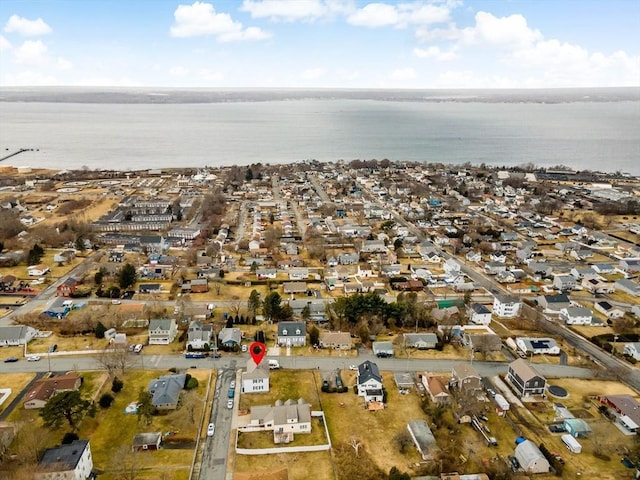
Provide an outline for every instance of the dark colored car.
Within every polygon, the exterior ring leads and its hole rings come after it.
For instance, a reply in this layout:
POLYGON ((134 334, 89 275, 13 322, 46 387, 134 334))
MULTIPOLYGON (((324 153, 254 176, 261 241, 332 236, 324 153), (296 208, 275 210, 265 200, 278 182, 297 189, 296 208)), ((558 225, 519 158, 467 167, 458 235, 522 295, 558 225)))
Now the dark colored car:
POLYGON ((635 466, 635 465, 628 457, 624 457, 621 459, 621 463, 627 468, 634 468, 635 466))
POLYGON ((566 428, 561 424, 553 424, 548 426, 550 432, 555 433, 561 433, 566 431, 566 428))
POLYGON ((58 347, 57 344, 54 344, 50 346, 48 350, 49 353, 52 353, 56 351, 58 347))
POLYGON ((520 467, 519 461, 513 456, 508 456, 511 468, 513 471, 517 471, 520 467))
POLYGON ((18 362, 19 359, 16 357, 9 357, 4 360, 4 363, 9 363, 18 362))

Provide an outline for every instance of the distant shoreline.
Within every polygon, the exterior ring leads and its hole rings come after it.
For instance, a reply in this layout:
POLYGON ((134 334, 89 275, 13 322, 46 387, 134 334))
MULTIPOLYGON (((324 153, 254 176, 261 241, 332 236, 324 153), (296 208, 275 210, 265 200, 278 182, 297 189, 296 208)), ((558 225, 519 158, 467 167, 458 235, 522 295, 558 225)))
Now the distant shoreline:
POLYGON ((303 100, 371 100, 386 102, 467 102, 494 103, 535 103, 548 104, 582 102, 603 102, 640 101, 640 87, 576 88, 534 89, 348 89, 250 88, 221 88, 215 89, 195 88, 141 87, 132 88, 122 87, 0 87, 0 102, 84 103, 113 104, 175 104, 288 101, 303 100))

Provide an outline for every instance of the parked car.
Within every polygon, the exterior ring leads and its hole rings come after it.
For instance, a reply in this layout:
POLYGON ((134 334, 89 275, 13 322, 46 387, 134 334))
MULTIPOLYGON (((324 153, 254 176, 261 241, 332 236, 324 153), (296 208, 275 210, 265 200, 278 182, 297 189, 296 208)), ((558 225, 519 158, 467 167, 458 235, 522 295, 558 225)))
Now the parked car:
POLYGON ((234 405, 234 403, 233 399, 229 399, 227 403, 227 407, 228 409, 232 409, 234 405))
POLYGON ((496 395, 496 391, 491 388, 487 388, 487 392, 493 399, 496 395))
POLYGON ((358 366, 354 364, 353 364, 349 366, 349 370, 357 371, 358 370, 358 366))
POLYGON ((40 361, 41 359, 41 357, 37 355, 30 355, 32 356, 28 356, 27 359, 29 362, 33 362, 40 361))
POLYGON ((516 471, 520 468, 520 466, 519 462, 516 457, 512 456, 510 456, 508 457, 511 469, 515 472, 516 471))
POLYGON ((566 431, 566 428, 561 424, 553 424, 548 426, 549 431, 553 433, 561 433, 566 431))
POLYGON ((215 427, 214 423, 210 423, 208 426, 207 431, 207 436, 210 437, 214 436, 215 428, 215 427))
POLYGON ((54 344, 50 346, 48 350, 49 353, 52 353, 56 351, 58 347, 57 344, 54 344))
POLYGON ((141 344, 137 344, 134 348, 134 352, 136 353, 140 353, 142 351, 143 347, 143 345, 141 344))
POLYGON ((4 363, 11 363, 18 362, 19 359, 16 357, 9 357, 4 360, 4 363))
POLYGON ((235 381, 231 381, 230 383, 230 387, 228 388, 232 389, 235 389, 236 384, 235 381))

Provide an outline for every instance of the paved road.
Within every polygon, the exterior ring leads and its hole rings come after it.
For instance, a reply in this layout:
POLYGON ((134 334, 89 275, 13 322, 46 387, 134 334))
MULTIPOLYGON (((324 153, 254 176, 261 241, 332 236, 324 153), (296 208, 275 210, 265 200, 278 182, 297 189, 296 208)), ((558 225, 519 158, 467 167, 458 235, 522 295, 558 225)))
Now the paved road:
POLYGON ((237 401, 240 385, 236 384, 236 398, 233 409, 227 408, 227 394, 231 380, 236 380, 236 360, 232 360, 227 367, 223 367, 218 373, 211 414, 211 420, 215 425, 215 433, 213 437, 206 437, 203 457, 198 478, 203 480, 208 479, 224 479, 227 471, 227 456, 231 440, 230 436, 233 416, 237 410, 237 401))

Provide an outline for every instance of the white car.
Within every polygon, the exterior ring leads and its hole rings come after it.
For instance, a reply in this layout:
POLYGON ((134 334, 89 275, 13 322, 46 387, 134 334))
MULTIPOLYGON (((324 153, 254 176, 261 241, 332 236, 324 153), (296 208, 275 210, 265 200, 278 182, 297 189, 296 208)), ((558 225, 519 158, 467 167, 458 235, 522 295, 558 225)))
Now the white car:
POLYGON ((236 383, 235 385, 235 381, 231 381, 230 383, 230 387, 228 388, 232 389, 235 389, 236 383))
POLYGON ((142 351, 143 347, 143 345, 141 344, 137 344, 134 348, 134 352, 136 353, 140 353, 142 351))
POLYGON ((42 360, 41 359, 41 357, 37 355, 30 355, 32 356, 28 356, 27 360, 30 362, 34 362, 42 360))
POLYGON ((207 436, 210 437, 214 436, 215 428, 215 427, 214 423, 210 423, 208 426, 207 431, 207 436))
POLYGON ((357 371, 358 370, 358 366, 354 364, 353 364, 349 366, 349 370, 357 371))
POLYGON ((227 407, 228 409, 232 409, 234 405, 234 403, 233 399, 229 399, 227 403, 227 407))

